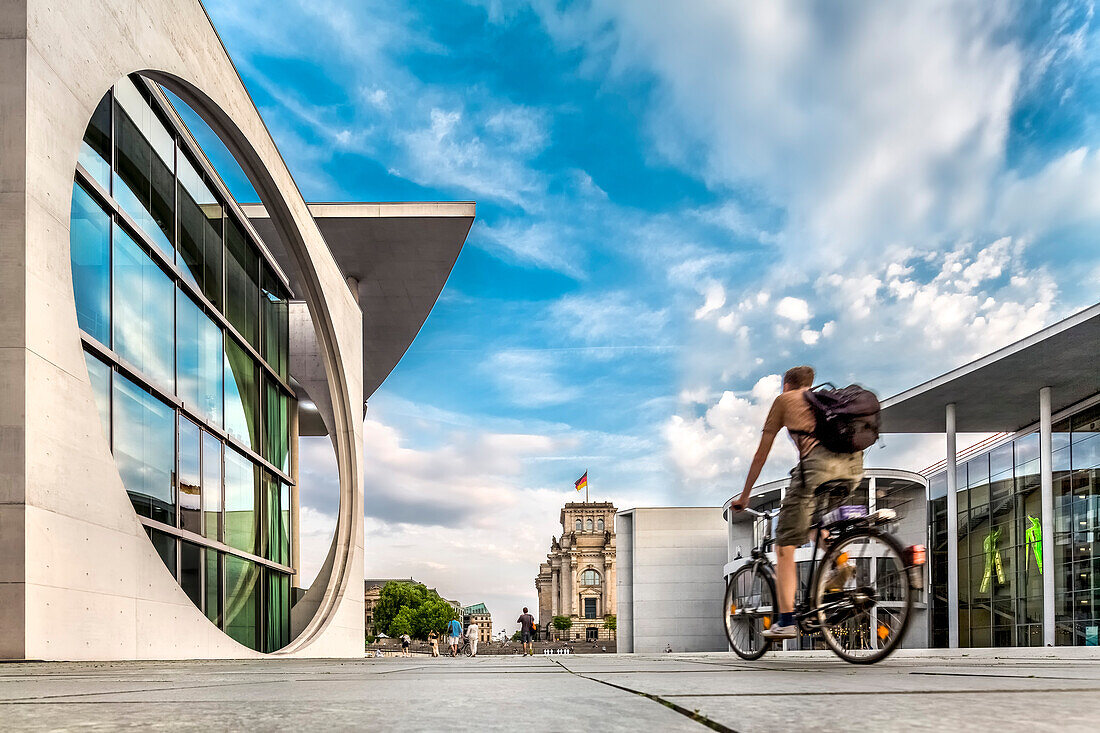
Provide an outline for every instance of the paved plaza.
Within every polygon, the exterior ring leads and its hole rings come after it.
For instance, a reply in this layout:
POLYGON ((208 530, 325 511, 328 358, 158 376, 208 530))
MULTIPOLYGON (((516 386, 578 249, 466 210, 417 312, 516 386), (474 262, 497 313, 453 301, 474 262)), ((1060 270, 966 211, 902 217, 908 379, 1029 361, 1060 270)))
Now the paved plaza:
POLYGON ((1077 654, 1072 658, 1044 656, 1043 651, 1007 650, 1012 654, 901 654, 874 667, 854 667, 824 655, 774 655, 751 664, 727 654, 614 655, 459 658, 394 658, 347 661, 288 661, 116 663, 15 663, 0 665, 0 730, 113 730, 129 728, 176 730, 475 730, 542 731, 588 730, 761 731, 803 730, 929 731, 1010 730, 1095 731, 1100 722, 1095 701, 1100 690, 1100 657, 1077 654))

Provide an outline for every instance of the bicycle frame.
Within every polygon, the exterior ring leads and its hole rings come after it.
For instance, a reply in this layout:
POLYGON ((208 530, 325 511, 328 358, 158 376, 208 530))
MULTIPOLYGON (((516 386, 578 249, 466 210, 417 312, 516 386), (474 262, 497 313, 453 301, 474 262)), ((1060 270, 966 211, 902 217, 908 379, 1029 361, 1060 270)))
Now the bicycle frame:
MULTIPOLYGON (((810 607, 809 599, 819 567, 817 556, 819 549, 824 549, 821 544, 823 525, 819 520, 811 527, 814 531, 809 571, 806 584, 800 584, 795 593, 802 591, 802 600, 796 603, 793 612, 801 627, 807 631, 817 631, 817 624, 812 623, 812 619, 820 609, 810 607)), ((775 541, 772 535, 772 519, 778 515, 778 510, 760 511, 745 507, 744 512, 765 520, 765 530, 758 545, 749 552, 754 564, 767 568, 767 572, 774 578, 776 574, 775 566, 767 555, 767 549, 770 542, 773 546, 775 541)), ((836 538, 843 538, 843 533, 836 538)))

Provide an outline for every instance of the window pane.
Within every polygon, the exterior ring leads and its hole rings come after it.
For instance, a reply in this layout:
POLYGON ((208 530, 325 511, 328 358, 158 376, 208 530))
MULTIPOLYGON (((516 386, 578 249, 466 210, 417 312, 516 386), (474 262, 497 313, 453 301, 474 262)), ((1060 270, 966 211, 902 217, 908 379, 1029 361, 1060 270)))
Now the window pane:
POLYGON ((206 570, 205 585, 205 612, 209 620, 217 626, 221 627, 222 615, 222 593, 221 554, 211 549, 205 549, 206 570))
POLYGON ((158 554, 172 575, 176 578, 176 541, 174 537, 165 533, 150 528, 146 528, 146 532, 158 554))
POLYGON ((201 176, 187 158, 180 154, 178 173, 179 248, 181 269, 218 309, 222 308, 222 207, 201 176))
POLYGON ((264 427, 265 443, 263 455, 274 465, 285 472, 289 471, 289 440, 288 399, 281 389, 266 379, 264 383, 264 414, 265 422, 264 427))
POLYGON ((199 609, 203 609, 203 581, 202 577, 203 561, 203 550, 200 546, 187 542, 181 542, 180 551, 180 569, 179 578, 180 584, 186 594, 199 609))
POLYGON ((115 127, 116 159, 113 194, 119 204, 149 236, 167 258, 173 259, 174 221, 174 140, 149 106, 144 97, 129 80, 124 80, 115 87, 115 127))
POLYGON ((177 289, 177 393, 183 402, 206 417, 213 423, 220 426, 222 422, 223 337, 221 328, 210 319, 188 295, 177 289))
POLYGON ((225 543, 248 553, 258 554, 259 528, 259 520, 256 497, 259 486, 259 470, 250 460, 231 449, 226 449, 224 463, 225 515, 225 543))
POLYGON ((110 191, 111 127, 111 96, 109 92, 101 100, 93 114, 86 130, 79 155, 78 161, 106 191, 110 191))
POLYGON ((174 391, 174 285, 169 278, 125 231, 116 225, 114 229, 114 349, 125 359, 170 392, 174 391))
POLYGON ((203 465, 203 482, 204 536, 217 541, 221 541, 222 533, 222 445, 216 436, 204 432, 202 436, 203 465))
POLYGON ((178 445, 179 477, 180 527, 192 532, 201 533, 202 505, 201 478, 201 452, 200 431, 197 425, 181 416, 179 420, 179 440, 178 445))
POLYGON ((291 521, 290 498, 290 486, 286 484, 281 484, 280 489, 281 529, 283 541, 282 557, 279 561, 286 565, 291 566, 291 521))
POLYGON ((290 612, 289 599, 289 576, 268 570, 266 574, 267 580, 267 609, 266 640, 265 651, 272 652, 282 648, 290 642, 289 633, 290 612))
POLYGON ((74 184, 70 223, 70 254, 75 302, 79 327, 105 345, 110 345, 110 217, 81 186, 74 184))
POLYGON ((289 542, 288 533, 284 530, 283 519, 283 487, 280 481, 273 475, 265 471, 263 475, 264 483, 265 507, 265 558, 284 564, 288 564, 289 556, 288 550, 289 542))
POLYGON ((261 302, 263 313, 263 326, 264 330, 262 355, 269 365, 285 380, 287 375, 288 328, 288 300, 284 289, 268 265, 264 262, 264 290, 261 302))
POLYGON ((227 289, 225 314, 229 321, 246 340, 255 347, 259 346, 258 338, 259 276, 259 256, 252 246, 240 225, 232 219, 226 219, 226 281, 227 289))
POLYGON ((110 398, 111 382, 111 369, 108 365, 86 351, 84 354, 93 393, 103 426, 105 436, 110 440, 110 426, 111 402, 110 398))
POLYGON ((257 367, 250 355, 231 338, 225 338, 225 429, 231 435, 258 452, 261 451, 257 414, 258 398, 257 367))
POLYGON ((113 422, 113 452, 123 483, 131 497, 136 513, 175 526, 175 501, 173 483, 175 456, 175 417, 174 410, 117 373, 114 377, 113 422))
POLYGON ((259 566, 252 562, 232 555, 225 555, 226 595, 226 631, 229 636, 245 646, 259 651, 260 573, 259 566))

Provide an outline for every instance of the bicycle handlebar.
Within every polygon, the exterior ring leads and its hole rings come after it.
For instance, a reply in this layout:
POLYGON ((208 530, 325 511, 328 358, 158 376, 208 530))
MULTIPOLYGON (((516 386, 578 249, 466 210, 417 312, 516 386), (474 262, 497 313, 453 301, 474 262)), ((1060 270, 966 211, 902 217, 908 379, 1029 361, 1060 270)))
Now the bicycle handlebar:
POLYGON ((742 511, 758 517, 769 518, 778 515, 778 510, 775 509, 764 511, 755 510, 749 507, 745 507, 742 511))

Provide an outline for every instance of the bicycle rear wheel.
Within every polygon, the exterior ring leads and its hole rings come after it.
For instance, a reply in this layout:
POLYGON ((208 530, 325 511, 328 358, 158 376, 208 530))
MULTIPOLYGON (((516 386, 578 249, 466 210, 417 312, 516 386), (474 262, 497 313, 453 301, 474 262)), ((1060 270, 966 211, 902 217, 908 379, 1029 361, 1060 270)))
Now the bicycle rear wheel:
POLYGON ((468 657, 472 657, 473 651, 472 646, 469 641, 466 641, 461 650, 464 656, 468 657))
POLYGON ((737 570, 731 577, 726 588, 723 616, 726 633, 731 649, 743 659, 752 660, 760 658, 771 646, 771 641, 762 636, 763 631, 768 629, 777 616, 775 583, 771 575, 760 565, 753 563, 737 570))
POLYGON ((843 660, 856 664, 870 664, 884 659, 896 649, 902 640, 912 615, 913 593, 901 545, 892 535, 870 528, 845 535, 831 547, 823 558, 815 583, 814 601, 824 642, 843 660), (834 574, 846 564, 850 569, 834 574))

